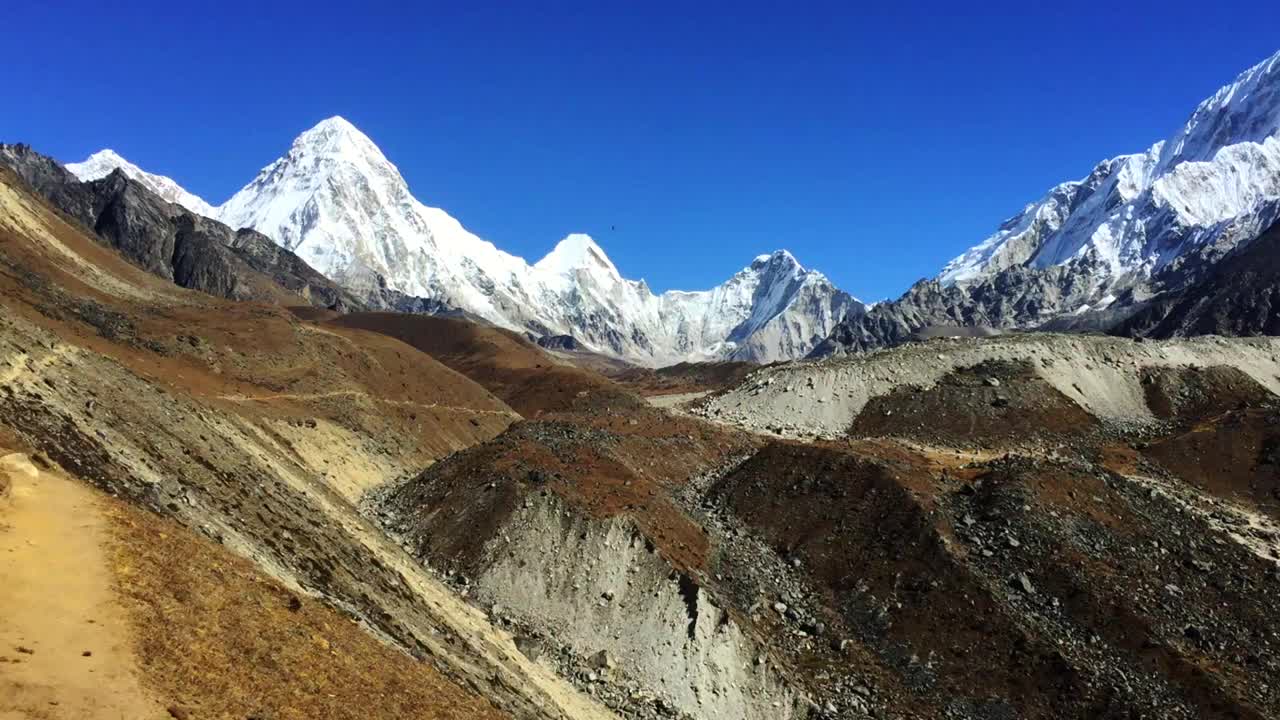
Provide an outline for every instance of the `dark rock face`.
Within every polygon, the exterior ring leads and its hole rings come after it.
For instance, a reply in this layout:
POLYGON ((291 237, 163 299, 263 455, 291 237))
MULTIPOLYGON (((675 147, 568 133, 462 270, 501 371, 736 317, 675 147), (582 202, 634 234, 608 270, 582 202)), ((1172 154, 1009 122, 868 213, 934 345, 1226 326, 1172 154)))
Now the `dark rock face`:
POLYGON ((579 348, 579 345, 574 337, 570 335, 544 335, 534 339, 535 343, 541 347, 548 349, 563 350, 575 350, 579 348))
POLYGON ((1067 312, 1085 302, 1090 288, 1081 287, 1079 270, 1056 267, 1042 269, 1013 266, 974 284, 945 286, 934 279, 920 280, 897 300, 878 304, 861 314, 850 314, 809 356, 815 357, 864 351, 901 344, 914 338, 929 335, 932 328, 974 329, 979 334, 986 334, 992 329, 1035 328, 1058 314, 1067 312))
POLYGON ((1148 302, 1141 310, 1112 328, 1113 334, 1135 337, 1164 338, 1212 334, 1235 336, 1262 335, 1280 335, 1280 224, 1273 227, 1256 240, 1233 253, 1216 265, 1204 279, 1179 291, 1164 294, 1148 302))
POLYGON ((935 280, 920 280, 896 301, 878 304, 861 315, 851 314, 809 356, 818 357, 889 347, 934 334, 934 328, 951 328, 950 334, 988 333, 993 329, 1011 329, 1109 333, 1123 336, 1161 338, 1214 334, 1231 335, 1280 335, 1280 224, 1253 241, 1230 250, 1214 245, 1191 249, 1162 272, 1149 279, 1133 278, 1116 282, 1116 297, 1106 308, 1080 311, 1092 301, 1087 257, 1068 265, 1045 268, 1014 266, 973 284, 945 286, 935 280))
POLYGON ((216 221, 195 214, 163 200, 119 171, 99 180, 83 183, 53 160, 22 145, 4 145, 0 147, 0 160, 49 202, 72 219, 93 230, 97 237, 145 270, 185 287, 233 300, 270 299, 276 284, 298 295, 300 301, 328 307, 362 306, 362 302, 316 272, 293 254, 275 245, 269 238, 250 231, 237 232, 216 221))

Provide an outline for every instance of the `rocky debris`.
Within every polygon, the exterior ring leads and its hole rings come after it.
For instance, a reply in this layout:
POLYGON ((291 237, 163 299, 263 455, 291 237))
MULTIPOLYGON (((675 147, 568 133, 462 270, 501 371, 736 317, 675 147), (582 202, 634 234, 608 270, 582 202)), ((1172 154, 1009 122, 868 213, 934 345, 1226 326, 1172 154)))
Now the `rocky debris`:
POLYGON ((1186 365, 1144 369, 1141 380, 1147 404, 1156 417, 1185 427, 1237 409, 1265 407, 1276 402, 1276 396, 1247 374, 1236 368, 1228 366, 1207 366, 1186 365))
POLYGON ((1023 573, 1019 573, 1010 578, 1011 585, 1020 591, 1028 595, 1035 595, 1035 589, 1029 578, 1023 573))
POLYGON ((522 634, 515 636, 515 646, 527 657, 533 661, 538 661, 543 654, 544 644, 539 640, 530 636, 522 634))
MULTIPOLYGON (((1214 617, 1214 627, 1232 627, 1239 652, 1252 645, 1274 643, 1274 627, 1252 636, 1246 629, 1269 611, 1260 608, 1272 600, 1236 607, 1236 617, 1223 616, 1217 600, 1202 594, 1229 591, 1219 577, 1204 577, 1214 565, 1197 556, 1207 551, 1224 551, 1236 568, 1256 562, 1245 547, 1235 552, 1222 544, 1209 514, 1197 515, 1172 497, 1082 461, 1046 463, 1026 458, 1010 458, 985 466, 989 469, 975 489, 954 494, 958 538, 969 547, 982 574, 1002 578, 1011 592, 1008 599, 1030 612, 1036 632, 1062 637, 1058 644, 1076 658, 1074 647, 1090 649, 1081 656, 1101 674, 1123 673, 1125 696, 1149 696, 1173 709, 1186 707, 1186 690, 1164 678, 1133 674, 1134 661, 1122 657, 1127 640, 1117 637, 1111 625, 1095 620, 1095 610, 1081 605, 1083 599, 1122 611, 1147 634, 1146 646, 1180 661, 1178 643, 1188 625, 1201 627, 1199 618, 1214 617), (1060 567, 1053 558, 1064 554, 1086 558, 1118 573, 1114 576, 1083 573, 1079 567, 1060 567), (1125 536, 1116 536, 1112 524, 1122 513, 1126 519, 1125 536), (1008 538, 1019 538, 1015 547, 1008 538)), ((1254 696, 1242 702, 1274 704, 1277 699, 1254 696)), ((1221 652, 1222 646, 1197 645, 1200 651, 1221 652)), ((1240 576, 1257 575, 1256 567, 1240 576)))
MULTIPOLYGON (((912 387, 925 394, 948 376, 989 363, 1011 363, 1030 368, 1033 375, 1022 380, 1023 395, 1003 376, 988 374, 976 376, 973 398, 982 398, 988 409, 1013 410, 1024 397, 1030 410, 1047 410, 1046 421, 1057 415, 1034 395, 1037 387, 1050 386, 1068 402, 1078 406, 1094 420, 1109 424, 1150 425, 1156 421, 1143 396, 1142 373, 1149 369, 1193 365, 1235 367, 1272 395, 1280 392, 1280 364, 1270 358, 1280 355, 1280 342, 1272 338, 1207 338, 1141 343, 1116 338, 1035 333, 986 338, 941 339, 853 356, 761 368, 748 376, 740 386, 697 403, 689 411, 698 416, 751 431, 795 438, 835 438, 843 435, 873 399, 895 396, 905 403, 912 387), (981 380, 993 376, 1002 384, 993 388, 981 380), (811 378, 816 386, 811 390, 806 387, 811 378)), ((902 407, 882 407, 883 418, 902 413, 902 407)), ((914 421, 928 429, 929 421, 923 417, 914 421)), ((1006 436, 1015 423, 1005 422, 1006 436)), ((1044 429, 1027 424, 1034 432, 1044 429)))
POLYGON ((591 665, 601 670, 613 670, 616 666, 616 662, 606 649, 600 651, 590 657, 589 661, 591 665))
POLYGON ((1078 442, 1098 431, 1099 423, 1078 404, 1038 376, 1033 365, 1027 361, 990 360, 971 367, 961 367, 942 377, 931 387, 905 386, 869 400, 848 431, 854 437, 890 436, 907 438, 946 447, 1012 448, 1073 435, 1078 442))

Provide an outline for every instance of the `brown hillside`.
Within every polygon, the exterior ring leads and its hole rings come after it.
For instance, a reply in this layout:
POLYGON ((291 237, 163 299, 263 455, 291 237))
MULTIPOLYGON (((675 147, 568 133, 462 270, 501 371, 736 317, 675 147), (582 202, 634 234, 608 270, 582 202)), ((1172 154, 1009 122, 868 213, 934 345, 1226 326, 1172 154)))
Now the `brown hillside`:
POLYGON ((736 386, 743 382, 748 374, 760 366, 751 363, 734 361, 697 363, 686 362, 655 369, 634 367, 608 373, 611 378, 646 396, 721 390, 736 386))
POLYGON ((560 361, 532 343, 509 331, 453 318, 391 313, 353 313, 332 319, 327 325, 368 330, 396 338, 431 356, 482 385, 526 417, 533 418, 543 414, 633 408, 641 405, 641 401, 616 384, 597 374, 560 361))
POLYGON ((532 717, 597 716, 593 704, 529 661, 358 512, 357 503, 367 490, 418 471, 445 455, 494 437, 518 418, 510 407, 477 384, 414 348, 384 334, 303 322, 282 306, 233 302, 177 287, 126 262, 7 176, 0 178, 0 435, 46 455, 71 474, 203 532, 283 582, 334 605, 401 652, 427 659, 514 714, 532 717))

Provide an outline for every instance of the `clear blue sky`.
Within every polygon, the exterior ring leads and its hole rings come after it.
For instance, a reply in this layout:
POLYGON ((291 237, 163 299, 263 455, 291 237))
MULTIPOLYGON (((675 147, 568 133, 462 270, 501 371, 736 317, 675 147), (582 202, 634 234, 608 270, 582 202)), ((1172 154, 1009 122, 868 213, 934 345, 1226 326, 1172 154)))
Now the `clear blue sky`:
POLYGON ((706 287, 721 281, 757 254, 784 246, 864 300, 896 295, 972 244, 1053 184, 1085 174, 1098 159, 1144 148, 1175 130, 1198 101, 1280 46, 1280 3, 1038 3, 858 3, 648 2, 428 3, 414 10, 368 0, 339 11, 319 2, 185 3, 13 2, 4 11, 6 50, 0 69, 0 141, 22 141, 68 162, 108 145, 146 169, 168 175, 216 205, 287 148, 293 136, 326 116, 341 114, 363 129, 401 169, 418 199, 445 209, 497 245, 535 261, 568 231, 592 233, 627 276, 647 278, 656 289, 706 287))

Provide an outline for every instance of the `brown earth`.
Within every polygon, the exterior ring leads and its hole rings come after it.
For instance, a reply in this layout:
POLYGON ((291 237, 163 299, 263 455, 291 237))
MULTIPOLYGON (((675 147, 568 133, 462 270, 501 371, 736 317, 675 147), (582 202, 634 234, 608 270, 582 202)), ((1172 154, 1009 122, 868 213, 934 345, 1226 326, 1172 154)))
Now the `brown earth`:
POLYGON ((1276 402, 1275 396, 1239 369, 1225 366, 1199 367, 1176 367, 1148 368, 1142 372, 1142 382, 1148 406, 1156 417, 1167 420, 1176 419, 1184 423, 1192 423, 1218 416, 1233 410, 1262 407, 1276 402))
POLYGON ((760 366, 752 363, 735 361, 720 362, 682 363, 655 369, 636 367, 607 373, 609 377, 644 396, 666 395, 716 391, 736 386, 742 383, 748 374, 760 366))
POLYGON ((297 720, 316 718, 433 718, 454 720, 508 717, 487 701, 443 676, 430 662, 417 660, 373 637, 350 618, 313 599, 301 595, 266 577, 251 563, 174 524, 122 504, 112 502, 109 512, 114 534, 112 549, 116 579, 135 636, 137 661, 147 683, 192 717, 266 717, 297 720))
POLYGON ((118 595, 114 592, 110 554, 105 547, 112 531, 103 513, 104 499, 87 486, 40 469, 23 455, 0 448, 0 477, 12 486, 12 497, 0 501, 0 718, 78 719, 92 717, 125 717, 145 719, 167 718, 163 697, 147 690, 132 646, 133 634, 118 595))
POLYGON ((438 435, 490 436, 506 424, 477 414, 480 410, 500 417, 508 408, 487 392, 419 352, 379 334, 337 329, 325 331, 297 321, 285 308, 223 300, 177 288, 133 266, 11 185, 0 186, 7 212, 0 224, 0 295, 9 313, 24 318, 80 347, 108 357, 165 386, 203 398, 243 403, 253 412, 297 416, 310 400, 344 396, 384 406, 378 412, 399 416, 392 421, 419 423, 414 407, 459 409, 458 418, 436 418, 456 426, 441 434, 434 429, 422 439, 438 435), (468 421, 479 418, 489 430, 478 430, 468 421), (254 398, 265 398, 261 406, 252 406, 254 398))
POLYGON ((1246 409, 1231 411, 1156 441, 1145 447, 1143 454, 1158 464, 1161 469, 1218 497, 1245 501, 1276 520, 1280 520, 1280 409, 1246 409))
POLYGON ((561 361, 516 333, 452 318, 388 313, 354 313, 332 319, 328 325, 369 330, 399 339, 482 385, 525 417, 533 418, 552 413, 592 411, 603 409, 625 410, 639 406, 641 401, 613 382, 595 373, 561 361))
POLYGON ((512 511, 531 493, 554 493, 597 520, 623 515, 633 518, 672 565, 685 570, 704 567, 708 541, 701 528, 678 507, 673 497, 688 479, 752 448, 752 438, 689 419, 673 418, 653 409, 636 413, 645 419, 531 421, 521 422, 496 439, 456 454, 432 467, 394 492, 388 501, 402 511, 402 521, 412 527, 419 551, 436 562, 474 571, 485 539, 495 537, 512 511))
POLYGON ((933 387, 899 386, 886 395, 871 398, 849 428, 849 435, 856 437, 899 437, 955 447, 1009 447, 1032 442, 1087 434, 1099 424, 1085 409, 1048 383, 1026 362, 991 361, 949 373, 933 387))

